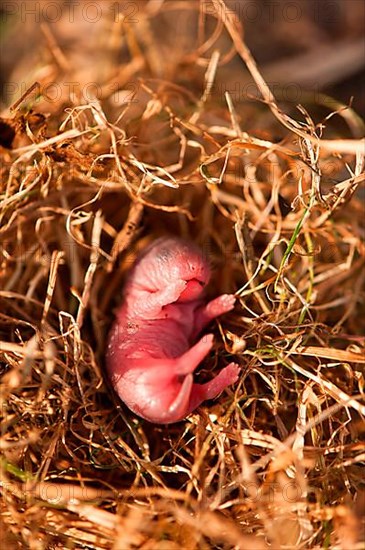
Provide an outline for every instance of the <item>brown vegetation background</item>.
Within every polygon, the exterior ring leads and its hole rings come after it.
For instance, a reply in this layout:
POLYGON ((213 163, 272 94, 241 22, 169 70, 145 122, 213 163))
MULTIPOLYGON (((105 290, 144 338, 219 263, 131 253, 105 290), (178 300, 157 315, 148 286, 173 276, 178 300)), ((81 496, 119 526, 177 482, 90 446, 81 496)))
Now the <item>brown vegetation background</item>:
POLYGON ((307 548, 359 549, 364 545, 364 217, 363 190, 364 178, 363 3, 359 1, 227 1, 63 2, 1 1, 0 225, 1 543, 10 548, 50 549, 73 548, 128 550, 307 548), (139 249, 164 232, 195 240, 204 250, 215 272, 208 293, 236 292, 238 299, 235 310, 214 324, 215 348, 196 374, 202 382, 233 359, 241 364, 240 382, 175 426, 153 426, 133 415, 114 395, 104 375, 105 340, 121 297, 124 278, 139 249))

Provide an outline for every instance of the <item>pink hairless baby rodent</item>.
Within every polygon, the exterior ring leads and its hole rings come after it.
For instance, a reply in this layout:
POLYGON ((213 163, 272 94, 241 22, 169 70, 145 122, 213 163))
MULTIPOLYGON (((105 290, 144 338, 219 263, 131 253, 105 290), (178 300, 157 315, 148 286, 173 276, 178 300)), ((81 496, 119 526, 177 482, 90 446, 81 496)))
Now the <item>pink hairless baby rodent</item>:
POLYGON ((124 298, 109 336, 106 363, 112 383, 119 396, 134 413, 154 423, 173 423, 183 419, 205 400, 214 398, 228 386, 238 381, 239 366, 232 362, 206 384, 193 383, 193 372, 213 346, 213 334, 205 335, 193 345, 202 329, 216 317, 233 309, 235 301, 234 295, 224 294, 207 303, 204 299, 204 288, 210 277, 210 269, 202 253, 194 244, 175 237, 164 237, 155 241, 143 251, 131 271, 124 290, 124 298))

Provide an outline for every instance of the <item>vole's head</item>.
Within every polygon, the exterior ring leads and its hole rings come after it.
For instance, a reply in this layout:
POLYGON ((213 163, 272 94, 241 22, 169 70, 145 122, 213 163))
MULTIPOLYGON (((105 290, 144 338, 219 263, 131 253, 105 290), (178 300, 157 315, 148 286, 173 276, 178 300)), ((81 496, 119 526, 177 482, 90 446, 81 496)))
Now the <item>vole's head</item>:
POLYGON ((179 280, 187 281, 187 286, 180 296, 179 301, 190 301, 198 298, 201 294, 210 277, 210 271, 208 263, 202 252, 195 244, 179 238, 171 237, 157 239, 147 250, 143 260, 144 266, 144 272, 158 289, 163 288, 170 283, 179 280))

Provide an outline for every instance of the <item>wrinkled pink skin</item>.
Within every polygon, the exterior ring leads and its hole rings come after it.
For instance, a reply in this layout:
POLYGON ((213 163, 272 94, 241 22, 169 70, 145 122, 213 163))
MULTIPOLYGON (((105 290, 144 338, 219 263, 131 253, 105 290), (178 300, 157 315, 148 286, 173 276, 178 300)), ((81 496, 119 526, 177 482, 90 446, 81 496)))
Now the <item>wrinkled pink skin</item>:
POLYGON ((211 349, 213 344, 213 334, 207 334, 192 346, 200 332, 210 321, 234 307, 235 299, 233 295, 222 295, 206 304, 202 294, 210 276, 210 270, 199 249, 192 244, 176 238, 161 238, 156 241, 141 254, 131 272, 125 287, 125 299, 118 312, 109 336, 106 363, 112 383, 119 396, 133 412, 151 422, 158 423, 173 423, 183 419, 205 400, 214 398, 228 386, 236 382, 239 371, 238 365, 232 362, 207 384, 193 383, 193 372, 211 349))

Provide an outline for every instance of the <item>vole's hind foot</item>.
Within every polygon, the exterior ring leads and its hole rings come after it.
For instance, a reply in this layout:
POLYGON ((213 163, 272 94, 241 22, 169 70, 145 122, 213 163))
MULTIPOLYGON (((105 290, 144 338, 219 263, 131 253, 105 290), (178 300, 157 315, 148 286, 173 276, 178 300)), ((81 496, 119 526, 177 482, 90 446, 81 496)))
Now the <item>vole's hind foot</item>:
POLYGON ((225 388, 237 382, 240 372, 240 368, 238 364, 232 362, 218 373, 215 378, 204 384, 194 384, 192 388, 189 405, 189 412, 191 412, 203 402, 209 399, 213 399, 219 395, 225 388))
POLYGON ((227 387, 233 384, 238 380, 240 369, 238 364, 233 362, 219 372, 217 376, 205 384, 193 384, 193 377, 191 373, 187 375, 183 383, 177 396, 170 406, 166 414, 166 420, 161 419, 161 422, 171 423, 180 420, 192 412, 197 407, 206 400, 215 398, 227 387))
POLYGON ((202 385, 203 390, 205 395, 204 399, 213 399, 227 387, 236 383, 239 377, 240 369, 237 363, 232 362, 226 367, 219 372, 213 379, 206 383, 202 385))
POLYGON ((180 375, 184 375, 188 374, 193 373, 202 360, 207 356, 213 345, 214 338, 212 334, 207 334, 202 337, 199 341, 176 360, 176 374, 180 375))

